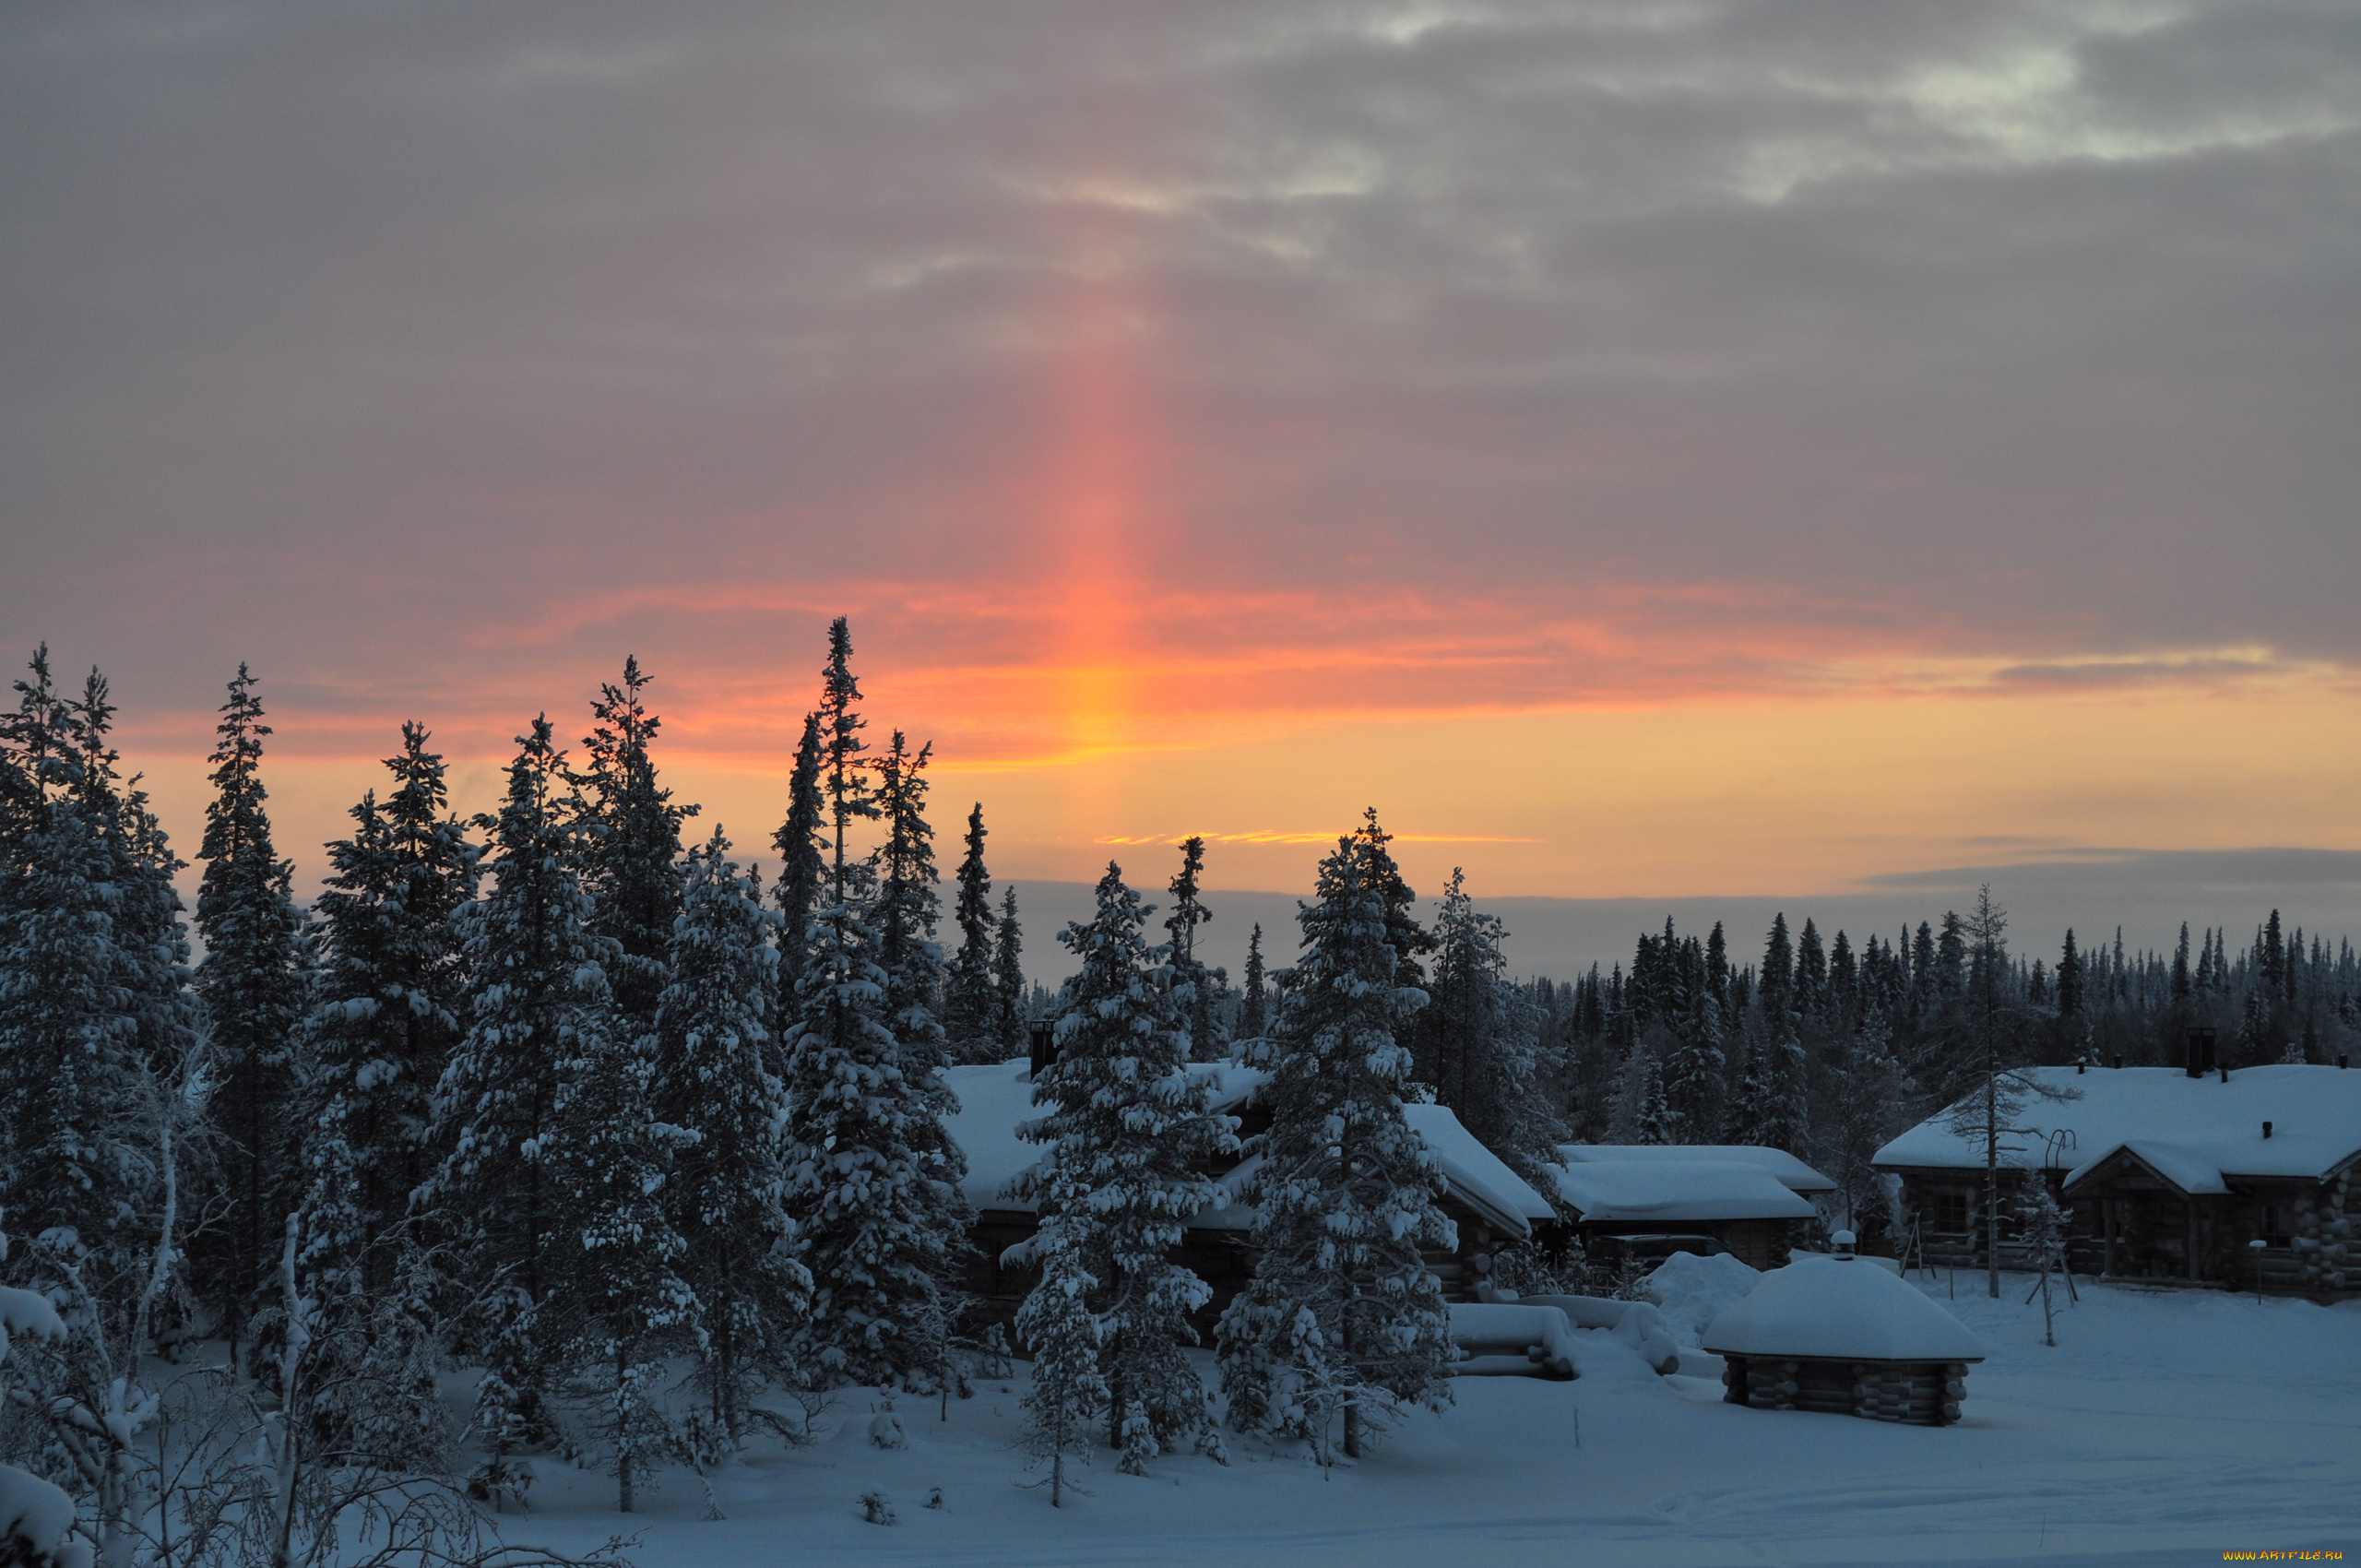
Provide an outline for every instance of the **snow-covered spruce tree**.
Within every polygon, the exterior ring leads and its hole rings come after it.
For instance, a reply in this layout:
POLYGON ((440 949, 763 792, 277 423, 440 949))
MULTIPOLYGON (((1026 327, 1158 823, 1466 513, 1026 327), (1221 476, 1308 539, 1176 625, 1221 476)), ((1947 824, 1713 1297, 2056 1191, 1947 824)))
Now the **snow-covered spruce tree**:
POLYGON ((1029 1049, 1028 1026, 1025 1012, 1026 985, 1022 966, 1022 935, 1016 890, 1012 886, 1004 889, 995 936, 993 971, 999 1004, 997 1017, 1000 1033, 999 1060, 1012 1060, 1027 1054, 1029 1049))
POLYGON ((1102 1369, 1124 1471, 1140 1475, 1148 1457, 1210 1433, 1204 1388, 1180 1348, 1197 1340, 1188 1318, 1211 1294, 1202 1278, 1171 1259, 1188 1217, 1212 1205, 1218 1193, 1202 1167, 1237 1146, 1229 1120, 1208 1114, 1204 1083, 1188 1073, 1187 993, 1176 985, 1169 947, 1144 944, 1145 908, 1112 862, 1097 886, 1095 918, 1061 934, 1082 966, 1062 989, 1058 1004, 1057 1058, 1036 1080, 1033 1099, 1046 1113, 1020 1127, 1020 1136, 1047 1146, 1047 1154, 1025 1184, 1041 1214, 1037 1236, 1011 1253, 1020 1262, 1071 1256, 1074 1266, 1047 1270, 1038 1290, 1062 1291, 1080 1274, 1096 1280, 1088 1301, 1102 1335, 1102 1369), (1131 1431, 1124 1427, 1134 1412, 1145 1419, 1131 1431))
POLYGON ((1097 1284, 1078 1253, 1062 1251, 1047 1258, 1043 1278, 1020 1307, 1016 1321, 1017 1333, 1033 1349, 1032 1375, 1023 1401, 1027 1414, 1023 1445, 1029 1459, 1049 1465, 1052 1506, 1062 1506, 1068 1455, 1088 1456, 1096 1415, 1108 1403, 1109 1394, 1102 1369, 1103 1324, 1089 1304, 1097 1284))
POLYGON ((987 1063, 1003 1060, 1000 1016, 1003 1004, 993 972, 994 921, 991 901, 991 885, 984 856, 986 831, 980 802, 977 802, 968 816, 965 853, 956 873, 957 893, 954 914, 962 936, 945 979, 943 1020, 954 1060, 964 1063, 987 1063))
POLYGON ((1357 1458, 1370 1433, 1406 1403, 1438 1408, 1450 1398, 1445 1369, 1451 1353, 1446 1306, 1421 1252, 1453 1248, 1456 1230, 1436 1205, 1443 1185, 1435 1161, 1402 1115, 1412 1063, 1394 1031, 1426 998, 1400 982, 1405 960, 1388 932, 1393 892, 1402 882, 1373 814, 1321 863, 1316 901, 1300 909, 1304 956, 1287 979, 1275 1036, 1254 1048, 1252 1062, 1267 1069, 1274 1123, 1250 1146, 1265 1159, 1254 1181, 1256 1274, 1221 1319, 1217 1349, 1233 1425, 1277 1427, 1325 1449, 1329 1428, 1341 1413, 1345 1455, 1357 1458))
POLYGON ((949 1337, 945 1289, 959 1237, 943 1227, 958 1200, 938 1107, 943 1093, 930 1071, 906 1072, 902 1045, 888 1024, 889 981, 870 913, 872 868, 848 858, 846 840, 850 823, 881 812, 861 773, 858 683, 849 668, 849 632, 841 617, 833 625, 820 714, 821 782, 832 837, 828 903, 815 910, 788 1051, 792 1114, 789 1199, 813 1284, 813 1316, 798 1355, 806 1373, 824 1386, 886 1383, 940 1367, 949 1337))
POLYGON ((557 1221, 552 1256, 559 1268, 536 1308, 541 1335, 568 1370, 594 1391, 585 1423, 611 1452, 620 1512, 634 1512, 635 1486, 670 1447, 670 1422, 661 1397, 667 1356, 703 1350, 698 1298, 680 1274, 687 1247, 673 1222, 668 1187, 675 1157, 689 1136, 655 1118, 651 1105, 652 1037, 631 1033, 613 1006, 598 1004, 595 965, 586 966, 576 988, 587 999, 564 1038, 568 1055, 560 1066, 548 1163, 557 1221))
POLYGON ((1692 998, 1689 1015, 1673 1025, 1675 1039, 1662 1060, 1661 1079, 1667 1108, 1668 1142, 1687 1144, 1712 1143, 1719 1122, 1726 1064, 1722 1044, 1721 1011, 1711 992, 1702 987, 1692 998))
POLYGON ((1244 975, 1244 987, 1239 1013, 1237 1034, 1240 1039, 1261 1039, 1268 1028, 1268 1004, 1265 983, 1265 969, 1262 953, 1262 927, 1256 921, 1251 933, 1244 975))
POLYGON ((318 922, 312 1006, 302 1034, 310 1074, 302 1275, 303 1294, 331 1303, 346 1289, 374 1300, 392 1289, 412 1193, 433 1173, 436 1163, 429 1139, 433 1091, 460 1037, 468 976, 456 921, 476 896, 478 851, 449 806, 444 758, 428 747, 429 732, 413 721, 403 726, 402 753, 385 761, 394 783, 382 804, 373 790, 350 811, 352 834, 326 847, 331 871, 314 906, 318 922))
POLYGON ((301 1196, 298 1087, 293 1046, 307 986, 303 917, 291 897, 291 864, 277 856, 258 769, 267 727, 247 666, 242 663, 222 707, 211 778, 215 791, 197 859, 204 863, 195 922, 208 950, 195 980, 210 1023, 213 1058, 211 1111, 218 1140, 213 1225, 193 1236, 192 1263, 200 1296, 212 1303, 234 1360, 254 1306, 270 1296, 287 1215, 301 1196))
POLYGON ((1803 1142, 1806 1129, 1804 1054, 1797 1038, 1794 1002, 1794 960, 1784 913, 1779 913, 1768 936, 1758 990, 1759 1029, 1750 1043, 1728 1132, 1731 1141, 1795 1152, 1803 1142))
POLYGON ((587 768, 570 780, 579 793, 587 830, 580 838, 583 887, 592 899, 592 930, 615 943, 618 956, 610 963, 610 984, 622 1027, 637 1038, 649 1031, 665 982, 664 956, 682 903, 681 825, 699 808, 674 804, 670 791, 659 784, 650 748, 661 720, 647 708, 644 693, 651 679, 627 656, 621 684, 603 683, 592 708, 597 726, 582 742, 587 768))
MULTIPOLYGON (((901 1072, 923 1102, 926 1114, 914 1123, 913 1144, 931 1173, 921 1194, 934 1212, 932 1222, 946 1238, 952 1269, 971 1253, 965 1239, 975 1218, 960 1189, 967 1171, 965 1156, 943 1122, 958 1111, 957 1099, 941 1075, 952 1059, 940 1015, 945 974, 936 932, 940 913, 931 826, 924 815, 931 742, 913 753, 898 729, 875 764, 876 796, 887 835, 872 854, 880 960, 886 973, 887 1023, 897 1042, 901 1072)), ((949 1376, 949 1323, 965 1306, 957 1298, 951 1268, 940 1276, 943 1341, 937 1348, 936 1371, 949 1376)))
POLYGON ((670 980, 658 1010, 655 1104, 657 1119, 688 1135, 675 1156, 671 1213, 684 1249, 675 1270, 701 1302, 705 1332, 698 1375, 710 1398, 715 1424, 735 1441, 755 1413, 751 1396, 765 1384, 793 1378, 792 1346, 809 1313, 811 1279, 795 1254, 795 1234, 786 1212, 786 1137, 789 1111, 785 1084, 771 1069, 775 953, 768 938, 778 919, 762 909, 758 889, 728 857, 729 844, 718 826, 708 842, 687 857, 685 904, 667 954, 670 980))
POLYGON ((1189 1035, 1191 1059, 1203 1062, 1219 1060, 1228 1051, 1227 1032, 1221 1028, 1216 974, 1194 956, 1196 927, 1210 922, 1213 914, 1203 904, 1200 886, 1204 860, 1203 837, 1192 836, 1182 841, 1183 864, 1168 885, 1174 903, 1164 926, 1170 934, 1169 947, 1175 993, 1187 996, 1181 1015, 1189 1035))
POLYGON ((0 892, 0 1115, 11 1134, 0 1146, 0 1206, 44 1246, 26 1249, 14 1272, 29 1279, 71 1263, 100 1303, 123 1303, 132 1277, 147 1270, 157 1182, 150 1135, 156 1086, 184 1083, 201 1033, 173 876, 181 867, 135 781, 123 781, 110 738, 113 710, 105 680, 93 669, 79 700, 62 698, 50 680, 45 647, 37 653, 0 744, 7 758, 8 838, 0 892))
POLYGON ((590 901, 578 878, 578 810, 565 796, 565 763, 545 716, 537 719, 507 772, 506 796, 498 816, 477 819, 492 836, 493 886, 488 897, 464 910, 458 922, 470 975, 469 1028, 453 1052, 434 1096, 437 1143, 448 1152, 421 1197, 455 1230, 458 1283, 473 1289, 471 1336, 486 1367, 477 1396, 476 1425, 491 1450, 475 1487, 494 1497, 518 1489, 512 1452, 545 1441, 554 1428, 548 1400, 551 1334, 540 1314, 575 1261, 564 1194, 552 1170, 560 1085, 611 1026, 604 965, 615 956, 612 942, 592 934, 590 901))
MULTIPOLYGON (((1640 1050, 1639 1072, 1633 1140, 1642 1145, 1661 1146, 1674 1143, 1676 1128, 1667 1092, 1662 1056, 1644 1038, 1640 1050)), ((1662 1034, 1660 1029, 1650 1029, 1651 1037, 1662 1034)))
POLYGON ((788 814, 772 841, 783 861, 776 897, 782 921, 777 941, 780 955, 779 994, 789 1008, 800 991, 805 958, 813 944, 812 917, 828 884, 826 862, 826 809, 820 784, 823 747, 817 712, 806 716, 793 769, 788 814))
POLYGON ((478 852, 449 809, 443 760, 417 723, 404 724, 402 754, 385 762, 395 782, 382 805, 371 790, 352 811, 352 836, 326 846, 331 873, 319 897, 311 1005, 299 1041, 308 1067, 298 1286, 310 1309, 308 1367, 315 1438, 326 1451, 359 1453, 395 1469, 430 1470, 445 1459, 447 1424, 433 1377, 442 1349, 432 1254, 448 1228, 410 1220, 410 1195, 433 1173, 432 1096, 458 1036, 467 978, 454 920, 475 895, 478 852))
POLYGON ((1477 911, 1464 887, 1464 871, 1454 867, 1435 921, 1433 975, 1427 988, 1430 999, 1407 1031, 1415 1044, 1414 1071, 1478 1140, 1528 1174, 1535 1172, 1562 1132, 1535 1092, 1537 1051, 1529 1016, 1513 1005, 1513 989, 1505 979, 1504 932, 1498 918, 1477 911))

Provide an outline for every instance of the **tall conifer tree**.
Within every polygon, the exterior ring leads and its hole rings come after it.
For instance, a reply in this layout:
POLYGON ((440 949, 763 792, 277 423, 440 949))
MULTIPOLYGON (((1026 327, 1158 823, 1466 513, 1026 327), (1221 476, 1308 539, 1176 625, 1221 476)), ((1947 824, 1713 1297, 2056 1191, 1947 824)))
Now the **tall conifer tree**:
POLYGON ((1237 1145, 1226 1120, 1208 1115, 1204 1080, 1187 1072, 1189 1040, 1169 947, 1144 944, 1145 908, 1112 862, 1097 885, 1095 919, 1062 933, 1082 965, 1059 996, 1058 1056, 1038 1079, 1033 1097, 1045 1114, 1019 1131, 1049 1148, 1026 1186, 1040 1205, 1040 1229, 1026 1247, 1030 1257, 1076 1260, 1046 1269, 1030 1315, 1049 1321, 1079 1271, 1092 1281, 1086 1299, 1102 1335, 1102 1374, 1123 1470, 1142 1475, 1148 1458, 1207 1432, 1205 1391, 1180 1349, 1197 1337, 1187 1319, 1210 1295, 1209 1286, 1169 1256, 1181 1241, 1185 1219, 1216 1202, 1216 1191, 1202 1168, 1237 1145))
POLYGON ((1452 1249, 1456 1231, 1436 1205, 1443 1187, 1434 1158, 1407 1125, 1401 1108, 1413 1069, 1395 1031, 1424 1001, 1423 992, 1403 982, 1410 962, 1393 941, 1406 890, 1373 814, 1322 863, 1316 901, 1302 908, 1304 956, 1291 975, 1275 1036, 1256 1047, 1252 1060, 1272 1074, 1264 1093, 1275 1121, 1251 1146, 1265 1160, 1253 1182, 1259 1256, 1253 1279, 1221 1318, 1218 1355, 1234 1424, 1274 1428, 1308 1438, 1323 1455, 1331 1428, 1341 1415, 1345 1455, 1358 1456, 1367 1434, 1406 1402, 1438 1408, 1448 1401, 1448 1313, 1422 1251, 1452 1249))
POLYGON ((951 964, 945 984, 944 1027, 955 1062, 984 1064, 1003 1059, 1001 1023, 1002 999, 993 973, 994 920, 991 906, 991 882, 983 853, 987 833, 979 802, 970 811, 963 857, 956 874, 957 889, 955 915, 962 937, 951 964))
POLYGON ((681 825, 699 808, 676 804, 659 782, 651 750, 661 719, 647 709, 644 693, 652 681, 641 671, 635 657, 627 657, 620 684, 603 683, 592 709, 597 727, 582 742, 587 766, 572 783, 581 792, 587 830, 581 840, 582 883, 593 900, 592 930, 617 944, 610 982, 621 1025, 635 1038, 649 1031, 665 981, 664 956, 682 903, 681 825))
POLYGON ((995 935, 993 972, 1000 1003, 999 1020, 1002 1060, 1012 1060, 1027 1054, 1029 1045, 1026 1010, 1026 984, 1022 964, 1022 933, 1015 887, 1003 888, 1003 904, 995 935))
POLYGON ((787 1132, 790 1112, 785 1083, 772 1069, 776 955, 767 940, 779 918, 763 910, 758 886, 728 858, 729 844, 718 826, 708 842, 687 857, 683 911, 667 953, 670 981, 658 1006, 655 1079, 655 1119, 684 1134, 671 1183, 673 1226, 684 1243, 677 1273, 701 1303, 703 1327, 698 1370, 718 1426, 736 1439, 759 1414, 752 1397, 765 1383, 793 1378, 793 1344, 808 1318, 812 1281, 796 1255, 796 1237, 787 1212, 787 1132))
POLYGON ((277 857, 258 769, 267 726, 247 667, 242 663, 222 708, 210 778, 215 790, 198 857, 204 864, 195 923, 208 948, 196 981, 211 1026, 214 1123, 219 1133, 219 1224, 197 1234, 196 1259, 203 1292, 212 1300, 234 1352, 256 1298, 270 1289, 287 1216, 300 1195, 298 1151, 301 1140, 292 1044, 306 986, 302 917, 291 897, 291 864, 277 857))
POLYGON ((476 820, 492 837, 493 887, 488 898, 464 910, 459 924, 470 974, 469 1025, 438 1085, 434 1105, 439 1143, 447 1151, 425 1197, 457 1231, 464 1280, 490 1283, 477 1300, 476 1336, 487 1366, 477 1395, 476 1425, 492 1450, 478 1484, 497 1493, 518 1485, 508 1457, 516 1447, 540 1443, 552 1431, 547 1384, 560 1325, 544 1320, 575 1259, 567 1230, 570 1197, 555 1170, 561 1088, 580 1063, 604 1050, 614 1022, 604 971, 618 949, 590 930, 592 909, 579 874, 580 811, 568 795, 565 761, 544 715, 520 741, 500 813, 476 820))
POLYGON ((828 884, 827 861, 826 805, 821 788, 824 746, 817 712, 806 716, 793 766, 789 814, 772 842, 783 860, 776 896, 782 919, 778 940, 781 961, 779 990, 788 1008, 791 1011, 813 942, 812 918, 828 884))

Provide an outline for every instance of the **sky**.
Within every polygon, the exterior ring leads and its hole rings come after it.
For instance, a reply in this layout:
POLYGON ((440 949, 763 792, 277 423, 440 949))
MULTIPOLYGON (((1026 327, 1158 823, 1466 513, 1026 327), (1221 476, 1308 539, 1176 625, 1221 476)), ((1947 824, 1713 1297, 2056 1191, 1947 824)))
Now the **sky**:
POLYGON ((873 731, 931 740, 941 837, 981 800, 1003 877, 1086 882, 1113 855, 1160 886, 1179 836, 1206 834, 1214 886, 1301 891, 1323 846, 1374 804, 1423 893, 1458 866, 1487 898, 1942 897, 1911 881, 2082 890, 2083 918, 2233 920, 2273 900, 2361 922, 2361 11, 2343 4, 1698 3, 1376 4, 1135 0, 824 5, 182 4, 11 7, 0 16, 0 652, 103 668, 175 841, 195 848, 214 710, 241 659, 261 676, 279 836, 303 887, 406 718, 432 726, 471 806, 538 711, 575 735, 628 652, 655 674, 668 777, 746 849, 767 846, 833 615, 849 616, 873 731))

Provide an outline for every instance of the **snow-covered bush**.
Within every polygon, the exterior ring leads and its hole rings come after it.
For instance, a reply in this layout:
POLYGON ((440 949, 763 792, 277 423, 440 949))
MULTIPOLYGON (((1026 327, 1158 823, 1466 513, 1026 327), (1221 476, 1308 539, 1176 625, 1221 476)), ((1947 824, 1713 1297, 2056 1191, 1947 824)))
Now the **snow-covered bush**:
POLYGON ((887 1493, 881 1487, 872 1486, 861 1492, 858 1500, 863 1520, 873 1525, 891 1526, 897 1522, 897 1511, 887 1493))

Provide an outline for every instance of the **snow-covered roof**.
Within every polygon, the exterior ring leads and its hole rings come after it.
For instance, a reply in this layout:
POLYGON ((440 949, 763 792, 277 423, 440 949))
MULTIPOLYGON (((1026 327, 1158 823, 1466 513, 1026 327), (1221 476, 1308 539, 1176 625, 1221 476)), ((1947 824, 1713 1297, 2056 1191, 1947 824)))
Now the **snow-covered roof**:
POLYGON ((1983 1343, 1947 1311, 1912 1285, 1862 1259, 1802 1254, 1784 1268, 1768 1272, 1744 1299, 1714 1318, 1703 1334, 1703 1348, 1724 1355, 1780 1356, 1888 1360, 1975 1361, 1986 1357, 1983 1343))
POLYGON ((1520 1237, 1529 1234, 1532 1222, 1555 1219, 1557 1211, 1490 1150, 1467 1131, 1449 1108, 1433 1104, 1404 1105, 1405 1120, 1436 1158, 1453 1194, 1495 1225, 1520 1237))
MULTIPOLYGON (((1020 1059, 1001 1063, 947 1068, 943 1076, 959 1101, 959 1112, 946 1119, 946 1129, 967 1159, 967 1174, 961 1190, 971 1205, 980 1210, 1033 1213, 1036 1204, 1009 1196, 1009 1186, 1040 1161, 1045 1147, 1017 1137, 1017 1127, 1046 1113, 1034 1104, 1029 1060, 1020 1059)), ((1209 1084, 1209 1110, 1232 1114, 1249 1102, 1268 1075, 1230 1062, 1189 1064, 1189 1075, 1209 1084)))
POLYGON ((1835 1192, 1837 1183, 1785 1149, 1742 1145, 1568 1145, 1557 1146, 1560 1159, 1568 1165, 1591 1163, 1675 1162, 1704 1160, 1751 1165, 1767 1172, 1793 1192, 1809 1194, 1835 1192))
POLYGON ((1810 1218, 1815 1212, 1811 1203, 1758 1165, 1732 1161, 1651 1159, 1627 1162, 1580 1162, 1548 1167, 1563 1201, 1588 1222, 1684 1222, 1810 1218))
MULTIPOLYGON (((2321 1179, 2361 1158, 2361 1073, 2324 1065, 2275 1064, 2193 1078, 2176 1068, 2033 1068, 2017 1075, 2063 1099, 2028 1093, 2011 1116, 2003 1135, 2000 1161, 2012 1168, 2063 1170, 2070 1187, 2118 1152, 2135 1157, 2185 1193, 2222 1193, 2239 1178, 2321 1179), (2264 1122, 2272 1123, 2272 1136, 2263 1137, 2264 1122)), ((1922 1123, 1881 1147, 1872 1162, 1880 1168, 1982 1169, 1986 1153, 1980 1130, 1957 1131, 1947 1125, 1945 1113, 1922 1123)))
MULTIPOLYGON (((1017 1136, 1016 1127, 1045 1113, 1034 1104, 1028 1060, 947 1069, 943 1077, 959 1100, 959 1112, 946 1120, 946 1128, 967 1159, 967 1175, 961 1190, 979 1210, 1032 1213, 1037 1205, 1010 1195, 1011 1183, 1038 1165, 1045 1149, 1017 1136)), ((1552 1206, 1462 1125, 1448 1108, 1433 1105, 1405 1105, 1406 1122, 1436 1157, 1452 1194, 1495 1225, 1520 1237, 1529 1233, 1532 1222, 1556 1218, 1552 1206)), ((1188 1065, 1191 1075, 1209 1083, 1209 1110, 1232 1114, 1250 1103, 1267 1074, 1227 1061, 1188 1065)), ((1189 1221, 1190 1229, 1247 1229, 1252 1222, 1252 1210, 1240 1201, 1204 1210, 1189 1221)), ((1219 1178, 1217 1184, 1234 1198, 1260 1161, 1252 1158, 1219 1178)))

